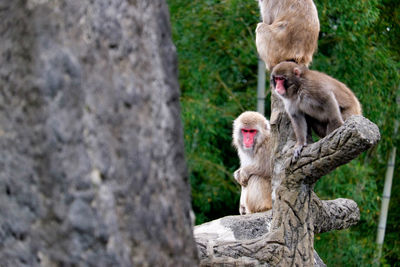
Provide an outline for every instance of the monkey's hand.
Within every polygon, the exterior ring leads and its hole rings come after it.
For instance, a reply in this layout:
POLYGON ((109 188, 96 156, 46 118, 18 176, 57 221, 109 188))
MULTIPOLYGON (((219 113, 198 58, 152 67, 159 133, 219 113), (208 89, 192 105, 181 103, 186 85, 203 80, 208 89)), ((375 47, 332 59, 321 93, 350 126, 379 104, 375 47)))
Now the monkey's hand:
POLYGON ((240 175, 240 169, 237 169, 234 173, 233 175, 235 180, 239 183, 240 175))
POLYGON ((249 177, 246 172, 241 169, 239 169, 234 172, 234 179, 241 185, 245 187, 246 186, 247 186, 248 181, 249 177))
POLYGON ((307 145, 307 143, 302 143, 304 144, 296 144, 294 148, 293 159, 295 161, 297 161, 300 156, 301 150, 302 152, 303 147, 307 145))
POLYGON ((268 30, 268 24, 261 22, 257 24, 256 33, 260 33, 267 32, 268 30))

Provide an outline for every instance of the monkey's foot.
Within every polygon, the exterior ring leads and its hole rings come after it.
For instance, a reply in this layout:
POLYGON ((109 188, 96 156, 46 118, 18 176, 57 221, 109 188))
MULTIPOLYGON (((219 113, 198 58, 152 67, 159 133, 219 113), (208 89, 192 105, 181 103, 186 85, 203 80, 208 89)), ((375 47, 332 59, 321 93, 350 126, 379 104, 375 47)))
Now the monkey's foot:
POLYGON ((239 211, 240 215, 246 215, 246 208, 242 205, 240 205, 240 210, 239 211))
POLYGON ((305 145, 306 147, 306 144, 302 145, 296 145, 294 149, 293 156, 293 161, 297 161, 300 156, 302 150, 305 145))

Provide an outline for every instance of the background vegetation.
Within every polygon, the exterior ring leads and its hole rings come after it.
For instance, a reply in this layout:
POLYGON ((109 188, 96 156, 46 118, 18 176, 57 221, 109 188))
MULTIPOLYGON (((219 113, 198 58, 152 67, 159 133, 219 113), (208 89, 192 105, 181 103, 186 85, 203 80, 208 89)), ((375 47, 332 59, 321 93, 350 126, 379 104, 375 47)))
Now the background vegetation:
MULTIPOLYGON (((196 223, 200 223, 227 215, 238 214, 239 188, 232 178, 232 173, 238 168, 239 160, 231 144, 232 122, 242 111, 256 109, 257 55, 254 40, 254 31, 259 20, 257 0, 169 0, 174 41, 178 49, 179 63, 179 77, 182 94, 181 98, 185 137, 185 146, 192 189, 193 208, 196 214, 196 223)), ((321 26, 318 51, 310 68, 324 72, 347 84, 355 93, 362 103, 364 116, 376 123, 381 131, 382 139, 378 146, 320 180, 316 188, 317 194, 324 199, 343 197, 354 199, 359 205, 361 212, 361 222, 351 229, 317 235, 315 245, 319 254, 329 266, 369 266, 373 264, 376 249, 375 240, 386 166, 391 148, 399 145, 399 135, 394 135, 395 121, 399 119, 399 105, 395 99, 399 97, 400 79, 399 68, 400 50, 400 8, 398 0, 374 0, 370 1, 352 0, 317 0, 317 5, 321 26)), ((393 266, 400 266, 400 195, 395 193, 400 191, 399 169, 400 159, 397 159, 382 263, 393 266)), ((266 117, 270 114, 269 93, 267 89, 266 117)))

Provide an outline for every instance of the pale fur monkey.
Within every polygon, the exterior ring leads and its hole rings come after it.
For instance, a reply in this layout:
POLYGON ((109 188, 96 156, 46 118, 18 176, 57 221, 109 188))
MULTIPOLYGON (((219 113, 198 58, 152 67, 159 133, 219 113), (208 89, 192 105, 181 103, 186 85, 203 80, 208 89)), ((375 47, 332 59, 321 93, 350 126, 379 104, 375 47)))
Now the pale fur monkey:
POLYGON ((246 111, 239 116, 233 123, 233 146, 237 149, 240 160, 240 168, 234 172, 234 178, 241 186, 240 208, 239 209, 240 214, 245 214, 266 211, 272 208, 271 191, 271 166, 270 157, 270 126, 268 120, 258 112, 246 111))
POLYGON ((268 70, 272 70, 275 65, 283 61, 293 61, 307 66, 311 63, 313 54, 317 48, 317 44, 320 27, 317 10, 315 5, 312 0, 258 0, 261 14, 263 22, 259 23, 256 29, 256 45, 259 56, 265 63, 268 70))

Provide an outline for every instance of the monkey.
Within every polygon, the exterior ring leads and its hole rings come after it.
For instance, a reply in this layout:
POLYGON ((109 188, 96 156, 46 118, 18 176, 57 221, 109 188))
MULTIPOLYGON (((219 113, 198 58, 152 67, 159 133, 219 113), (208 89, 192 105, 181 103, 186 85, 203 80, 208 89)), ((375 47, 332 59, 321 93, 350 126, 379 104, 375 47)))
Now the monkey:
POLYGON ((273 90, 283 101, 286 111, 290 118, 296 138, 296 143, 294 153, 294 158, 297 159, 303 147, 307 145, 307 139, 308 127, 316 132, 319 137, 324 137, 342 125, 351 115, 362 115, 361 105, 352 91, 343 83, 321 72, 310 70, 305 65, 301 66, 293 62, 282 62, 275 66, 271 74, 271 83, 273 90))
POLYGON ((265 62, 267 70, 271 70, 277 64, 283 61, 293 61, 299 64, 309 66, 312 60, 312 57, 317 48, 317 44, 320 27, 317 10, 315 5, 312 0, 258 0, 262 19, 262 22, 257 24, 256 33, 256 45, 257 51, 261 59, 265 62))
POLYGON ((268 121, 264 116, 257 112, 247 111, 234 120, 233 127, 233 146, 237 149, 240 160, 240 168, 234 172, 234 178, 241 186, 241 192, 239 212, 241 215, 258 212, 266 211, 272 208, 271 191, 271 181, 270 142, 270 126, 268 121))

